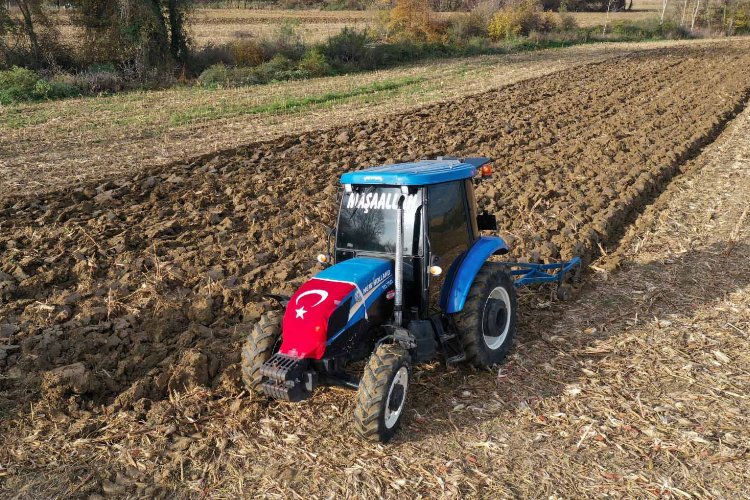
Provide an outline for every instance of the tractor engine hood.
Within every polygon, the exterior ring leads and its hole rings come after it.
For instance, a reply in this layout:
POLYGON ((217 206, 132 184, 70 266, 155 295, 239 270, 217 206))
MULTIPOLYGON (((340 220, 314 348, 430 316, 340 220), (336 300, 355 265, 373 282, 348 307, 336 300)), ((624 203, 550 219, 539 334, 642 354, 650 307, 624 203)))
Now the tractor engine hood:
POLYGON ((279 353, 299 358, 322 359, 328 342, 357 322, 367 317, 367 309, 377 298, 394 284, 393 269, 393 260, 387 259, 357 257, 342 262, 324 270, 300 287, 290 299, 285 312, 282 325, 282 342, 279 353))

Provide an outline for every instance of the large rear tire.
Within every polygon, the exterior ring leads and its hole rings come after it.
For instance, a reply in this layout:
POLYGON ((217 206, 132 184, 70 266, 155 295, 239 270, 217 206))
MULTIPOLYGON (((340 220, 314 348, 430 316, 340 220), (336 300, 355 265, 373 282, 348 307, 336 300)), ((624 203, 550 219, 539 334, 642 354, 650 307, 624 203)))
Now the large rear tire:
POLYGON ((488 262, 480 269, 471 287, 463 309, 455 315, 456 325, 468 360, 477 368, 485 368, 499 363, 504 359, 512 344, 516 329, 516 293, 512 278, 501 265, 488 262))
POLYGON ((271 311, 262 315, 259 320, 250 331, 242 349, 241 362, 242 379, 246 388, 252 393, 260 393, 261 374, 260 372, 261 366, 279 350, 281 343, 281 337, 283 313, 279 311, 271 311))
POLYGON ((394 345, 380 345, 371 356, 359 385, 356 405, 354 413, 354 425, 357 432, 367 440, 385 442, 389 441, 397 431, 402 421, 408 394, 411 371, 410 356, 404 348, 394 345))

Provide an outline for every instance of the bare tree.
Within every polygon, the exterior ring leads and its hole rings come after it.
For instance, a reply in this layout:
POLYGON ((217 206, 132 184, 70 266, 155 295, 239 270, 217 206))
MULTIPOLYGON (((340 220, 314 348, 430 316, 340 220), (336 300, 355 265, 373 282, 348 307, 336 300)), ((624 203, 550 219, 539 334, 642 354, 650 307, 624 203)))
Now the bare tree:
POLYGON ((691 25, 690 30, 693 31, 694 29, 697 16, 700 7, 701 1, 702 0, 696 0, 695 8, 694 9, 692 14, 691 25))
POLYGON ((40 60, 41 53, 38 39, 34 25, 35 18, 41 14, 41 2, 33 0, 20 0, 16 3, 22 15, 24 30, 30 43, 32 56, 36 63, 40 60))
POLYGON ((684 0, 680 25, 683 26, 685 25, 685 19, 687 10, 688 2, 690 0, 684 0))
POLYGON ((603 34, 606 34, 609 23, 610 16, 610 12, 612 8, 613 5, 615 4, 616 0, 607 0, 606 15, 605 22, 603 28, 603 34))
POLYGON ((16 0, 15 4, 21 16, 10 16, 8 12, 10 6, 3 5, 0 11, 0 44, 5 52, 10 44, 13 44, 12 57, 6 53, 3 58, 14 59, 19 63, 30 66, 38 66, 45 62, 53 62, 57 51, 58 32, 53 24, 46 14, 45 0, 16 0))
POLYGON ((662 5, 659 24, 663 26, 665 14, 667 8, 668 0, 662 0, 662 5))

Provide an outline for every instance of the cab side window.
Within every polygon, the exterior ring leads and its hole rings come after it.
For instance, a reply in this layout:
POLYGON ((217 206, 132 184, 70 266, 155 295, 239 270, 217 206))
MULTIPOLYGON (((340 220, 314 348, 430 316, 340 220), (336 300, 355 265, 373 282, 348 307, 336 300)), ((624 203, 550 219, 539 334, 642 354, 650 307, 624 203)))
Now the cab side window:
POLYGON ((468 227, 469 216, 464 199, 463 186, 461 182, 450 182, 428 186, 428 232, 431 248, 431 254, 439 257, 438 265, 447 271, 451 263, 464 251, 468 248, 470 242, 468 227))

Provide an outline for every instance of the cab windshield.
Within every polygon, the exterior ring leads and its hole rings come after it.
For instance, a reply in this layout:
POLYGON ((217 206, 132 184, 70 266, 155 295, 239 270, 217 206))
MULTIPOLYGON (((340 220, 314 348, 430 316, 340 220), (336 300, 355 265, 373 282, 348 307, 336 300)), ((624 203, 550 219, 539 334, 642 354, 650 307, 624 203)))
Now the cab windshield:
MULTIPOLYGON (((355 186, 352 192, 344 194, 339 217, 336 247, 340 250, 347 251, 395 254, 396 240, 397 205, 402 190, 398 187, 374 186, 355 186)), ((418 255, 421 249, 420 240, 420 227, 422 208, 422 189, 404 196, 404 255, 418 255)))

